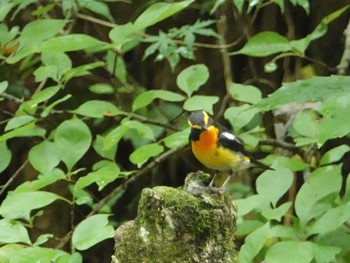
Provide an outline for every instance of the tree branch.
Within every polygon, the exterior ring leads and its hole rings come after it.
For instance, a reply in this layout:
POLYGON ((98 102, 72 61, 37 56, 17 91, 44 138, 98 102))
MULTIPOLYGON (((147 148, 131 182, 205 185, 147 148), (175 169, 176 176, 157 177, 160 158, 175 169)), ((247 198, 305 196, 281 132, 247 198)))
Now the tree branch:
POLYGON ((0 197, 10 185, 17 177, 20 173, 25 167, 29 162, 28 158, 16 171, 9 179, 1 188, 0 193, 0 197))

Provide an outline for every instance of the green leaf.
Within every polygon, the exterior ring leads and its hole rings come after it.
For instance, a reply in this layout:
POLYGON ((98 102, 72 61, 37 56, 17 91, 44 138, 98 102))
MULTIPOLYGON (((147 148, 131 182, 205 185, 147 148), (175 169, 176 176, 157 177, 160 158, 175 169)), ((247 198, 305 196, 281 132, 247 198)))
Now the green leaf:
POLYGON ((295 206, 295 211, 301 222, 305 224, 311 219, 315 216, 316 211, 312 210, 317 208, 316 204, 323 198, 327 196, 332 193, 339 193, 341 186, 342 179, 341 174, 341 165, 335 166, 328 166, 319 168, 313 172, 303 185, 299 191, 296 197, 295 206))
POLYGON ((230 123, 234 131, 238 133, 242 128, 251 122, 258 112, 259 111, 255 108, 250 108, 248 104, 244 104, 240 106, 235 106, 227 108, 224 114, 225 119, 227 119, 230 123))
POLYGON ((31 99, 21 104, 21 105, 15 114, 19 115, 34 115, 36 112, 38 105, 43 102, 46 102, 52 97, 60 90, 60 86, 52 86, 47 88, 46 88, 35 94, 33 96, 31 99))
POLYGON ((35 122, 31 122, 18 128, 12 130, 0 136, 0 143, 4 141, 8 140, 15 137, 30 137, 37 136, 42 137, 44 136, 46 132, 44 129, 37 127, 35 122))
POLYGON ((190 128, 185 129, 185 130, 173 133, 163 139, 164 141, 165 146, 171 149, 184 146, 184 145, 188 144, 188 139, 190 131, 190 128))
POLYGON ((169 101, 174 102, 183 101, 185 98, 181 95, 177 93, 165 90, 151 90, 143 92, 141 94, 137 96, 133 103, 132 108, 134 112, 139 109, 144 107, 150 104, 156 99, 161 99, 165 101, 169 101))
POLYGON ((193 92, 197 91, 203 84, 205 84, 209 77, 209 72, 207 67, 203 64, 196 64, 198 65, 193 65, 188 67, 180 72, 177 78, 177 84, 180 89, 186 93, 189 97, 191 96, 193 92))
POLYGON ((98 62, 87 63, 89 64, 84 64, 75 68, 73 68, 69 70, 63 75, 62 80, 65 83, 69 81, 71 79, 75 77, 79 77, 82 76, 87 75, 90 73, 89 70, 95 69, 95 68, 104 66, 105 64, 105 63, 101 61, 96 61, 98 62))
POLYGON ((53 171, 54 168, 59 164, 60 160, 60 159, 56 151, 55 146, 53 143, 46 140, 45 140, 31 148, 28 155, 29 160, 32 166, 38 171, 43 174, 48 174, 53 171))
POLYGON ((287 202, 274 209, 270 208, 268 209, 263 211, 262 214, 267 220, 275 220, 280 222, 283 216, 285 216, 292 204, 292 202, 287 202))
POLYGON ((320 165, 324 165, 336 162, 340 160, 344 155, 346 153, 350 151, 350 146, 344 144, 331 149, 323 155, 320 161, 320 165))
POLYGON ((59 199, 64 199, 56 194, 50 192, 40 191, 35 191, 31 192, 10 192, 2 203, 0 207, 0 214, 3 216, 7 214, 11 214, 23 212, 41 208, 46 206, 50 204, 59 199))
POLYGON ((113 94, 115 91, 113 87, 111 85, 103 83, 98 83, 91 85, 89 88, 90 91, 97 94, 113 94))
POLYGON ((231 53, 233 55, 242 54, 255 57, 262 57, 291 50, 291 46, 287 38, 275 32, 265 31, 258 34, 254 36, 239 50, 231 53))
POLYGON ((188 111, 203 110, 211 114, 213 114, 213 105, 217 103, 219 101, 219 97, 215 96, 210 96, 196 95, 192 97, 191 97, 184 102, 183 108, 188 111))
POLYGON ((311 79, 304 80, 300 80, 293 82, 286 83, 279 89, 267 97, 263 99, 254 106, 258 107, 264 110, 271 110, 283 105, 291 103, 299 103, 323 101, 331 96, 342 97, 350 97, 350 89, 348 88, 350 85, 350 76, 336 76, 320 77, 318 76, 311 79))
POLYGON ((51 66, 49 65, 57 66, 58 70, 59 68, 58 72, 60 72, 59 76, 60 76, 66 71, 72 68, 72 62, 69 56, 66 54, 62 52, 56 52, 52 50, 48 51, 50 52, 42 52, 41 55, 41 59, 42 63, 46 66, 51 66))
POLYGON ((256 127, 249 131, 242 133, 239 134, 239 137, 244 141, 245 145, 247 145, 253 148, 254 148, 258 147, 260 136, 258 131, 257 133, 257 129, 259 129, 258 125, 257 127, 256 127))
POLYGON ((344 136, 350 133, 350 126, 346 124, 350 122, 350 115, 347 113, 350 106, 350 89, 347 88, 350 84, 350 77, 338 76, 333 76, 329 77, 315 77, 308 80, 298 81, 286 84, 279 89, 267 98, 262 100, 257 105, 260 109, 269 110, 285 104, 294 103, 314 102, 318 101, 323 102, 320 109, 316 109, 323 117, 316 126, 318 131, 318 136, 310 138, 298 138, 298 144, 304 144, 316 142, 320 148, 327 140, 344 136), (337 130, 333 128, 337 126, 337 130))
POLYGON ((310 229, 309 230, 308 235, 317 234, 323 234, 332 231, 336 229, 342 225, 347 221, 350 219, 350 211, 349 206, 345 205, 343 205, 329 210, 313 223, 310 229))
POLYGON ((2 4, 0 14, 0 21, 2 22, 6 17, 11 10, 15 5, 15 3, 10 2, 6 3, 6 2, 2 4))
POLYGON ((58 77, 57 68, 56 66, 51 65, 49 66, 42 66, 38 68, 34 71, 35 81, 37 82, 41 82, 45 80, 46 79, 51 78, 56 81, 58 81, 58 77))
POLYGON ((283 239, 299 240, 300 236, 299 235, 298 229, 290 227, 291 226, 278 225, 276 225, 272 227, 273 235, 274 237, 285 238, 283 239))
POLYGON ((312 113, 302 112, 298 112, 293 121, 292 129, 290 133, 294 139, 297 147, 316 143, 319 135, 317 126, 319 121, 312 117, 312 113))
POLYGON ((120 173, 120 168, 115 163, 111 161, 104 160, 95 164, 93 169, 94 171, 90 173, 83 177, 80 177, 77 182, 74 186, 74 195, 75 195, 80 192, 79 191, 95 182, 99 186, 98 191, 100 191, 108 184, 114 181, 115 179, 119 177, 120 173))
POLYGON ((13 244, 6 244, 1 246, 0 249, 0 258, 1 262, 7 263, 10 262, 10 258, 14 255, 18 253, 18 252, 28 246, 24 245, 25 244, 17 244, 11 243, 13 244))
POLYGON ((10 262, 17 263, 39 262, 58 262, 55 260, 62 256, 67 255, 67 253, 61 250, 48 248, 39 247, 35 246, 37 247, 28 247, 21 250, 16 253, 11 257, 10 262))
POLYGON ((31 15, 38 17, 43 17, 56 6, 56 3, 48 3, 50 4, 45 3, 45 5, 39 7, 32 12, 31 15))
POLYGON ((107 43, 101 41, 95 38, 85 34, 70 34, 68 35, 60 36, 52 38, 43 43, 41 47, 41 51, 44 52, 67 52, 81 50, 89 48, 98 46, 100 47, 104 47, 104 45, 107 49, 107 43))
POLYGON ((303 170, 304 169, 309 166, 301 160, 299 160, 299 157, 286 157, 278 155, 272 154, 270 154, 265 158, 258 160, 271 165, 274 163, 278 164, 278 166, 284 167, 294 172, 303 170))
POLYGON ((105 151, 109 151, 116 148, 120 140, 129 132, 129 128, 125 126, 121 125, 113 129, 104 137, 103 142, 103 146, 102 150, 105 151))
POLYGON ((262 97, 261 91, 256 87, 251 85, 245 85, 237 83, 231 83, 229 87, 229 91, 233 98, 239 101, 247 102, 253 104, 254 104, 260 101, 262 97))
POLYGON ((193 0, 189 0, 185 1, 170 3, 156 3, 147 8, 136 20, 134 24, 137 31, 140 31, 161 21, 171 16, 185 8, 193 2, 193 0))
POLYGON ((319 133, 318 144, 319 147, 323 145, 327 140, 335 138, 339 138, 348 135, 350 132, 350 125, 347 124, 350 122, 349 106, 350 108, 350 92, 346 95, 342 96, 339 94, 333 95, 335 96, 329 98, 323 103, 321 107, 320 112, 324 117, 320 120, 318 128, 319 133))
POLYGON ((293 128, 301 135, 306 137, 310 137, 312 138, 317 136, 317 133, 316 120, 313 119, 310 114, 309 114, 305 112, 299 112, 295 117, 294 121, 293 122, 293 128))
POLYGON ((268 222, 261 227, 257 229, 246 237, 245 242, 239 251, 238 258, 238 262, 243 263, 253 262, 254 257, 256 256, 263 247, 265 243, 270 237, 272 233, 270 226, 270 223, 268 222))
POLYGON ((79 161, 89 148, 91 144, 92 138, 91 133, 87 125, 82 121, 76 118, 72 118, 74 119, 63 121, 57 128, 54 137, 54 143, 58 154, 60 158, 66 165, 68 171, 71 171, 72 167, 79 161))
POLYGON ((70 112, 77 114, 93 118, 102 118, 108 116, 114 116, 118 115, 122 113, 116 106, 109 102, 100 100, 91 100, 86 102, 81 105, 76 109, 70 112))
MULTIPOLYGON (((311 42, 323 36, 327 33, 328 28, 328 24, 332 22, 336 19, 342 14, 349 8, 349 5, 346 6, 326 16, 322 19, 320 24, 315 28, 313 32, 308 35, 304 38, 296 40, 291 41, 290 43, 292 48, 297 51, 301 54, 304 54, 305 50, 307 49, 311 42)), ((303 1, 303 2, 308 4, 308 1, 303 1)))
POLYGON ((40 115, 42 118, 46 118, 50 113, 54 107, 63 102, 67 100, 73 96, 69 94, 68 94, 63 97, 55 101, 49 105, 45 107, 45 108, 40 115))
POLYGON ((99 214, 95 215, 89 217, 78 224, 73 233, 72 238, 72 244, 73 248, 80 250, 85 250, 106 239, 114 237, 114 230, 112 226, 108 222, 108 215, 99 214))
POLYGON ((111 30, 109 33, 109 37, 113 42, 113 46, 119 50, 121 50, 123 46, 127 44, 127 43, 131 43, 137 39, 137 37, 134 33, 136 30, 134 26, 131 22, 128 23, 123 25, 119 25, 111 30))
POLYGON ((18 187, 13 191, 17 193, 22 192, 30 192, 35 191, 41 189, 58 181, 66 179, 65 175, 62 170, 55 168, 50 174, 44 175, 39 175, 37 179, 35 180, 30 181, 26 181, 18 186, 18 187))
POLYGON ((317 263, 321 263, 338 262, 336 256, 338 254, 342 252, 341 248, 333 246, 327 246, 316 243, 312 243, 313 251, 313 255, 317 263))
POLYGON ((265 260, 270 263, 297 263, 295 262, 302 263, 308 263, 312 261, 313 257, 313 248, 311 242, 301 241, 280 241, 269 248, 266 254, 265 260))
POLYGON ((14 220, 6 219, 1 219, 0 222, 0 242, 3 243, 22 243, 31 244, 31 243, 27 230, 23 225, 18 222, 14 220))
POLYGON ((145 139, 154 141, 155 139, 154 131, 146 124, 143 123, 139 121, 131 120, 130 120, 126 118, 122 120, 121 125, 125 127, 130 131, 131 130, 135 130, 142 139, 145 139))
MULTIPOLYGON (((42 63, 46 66, 53 66, 55 69, 55 74, 53 78, 53 79, 57 81, 61 79, 64 73, 72 68, 72 64, 71 60, 67 54, 60 52, 56 52, 50 51, 52 52, 42 52, 41 57, 42 63)), ((36 81, 41 81, 39 80, 38 80, 36 81)))
POLYGON ((0 154, 1 158, 0 167, 0 173, 4 171, 7 168, 11 161, 12 157, 12 152, 8 149, 7 144, 4 140, 3 142, 0 142, 0 154))
POLYGON ((151 143, 153 144, 148 144, 140 147, 135 150, 130 156, 129 158, 132 163, 136 164, 139 169, 149 158, 157 156, 164 151, 164 147, 156 143, 151 143))
POLYGON ((258 194, 264 196, 269 202, 273 203, 272 204, 275 208, 278 201, 288 190, 291 186, 293 181, 293 173, 289 170, 281 166, 274 166, 275 170, 270 170, 266 171, 259 176, 256 182, 256 186, 258 194))
POLYGON ((239 223, 237 225, 237 229, 235 233, 236 236, 246 236, 254 231, 259 228, 263 226, 263 222, 262 222, 258 220, 252 220, 246 219, 239 223))
POLYGON ((8 81, 4 81, 0 82, 0 95, 7 89, 8 85, 8 81))
POLYGON ((35 246, 39 246, 47 242, 49 239, 54 237, 54 235, 52 234, 41 234, 36 240, 33 245, 35 246))
POLYGON ((235 200, 235 203, 237 207, 237 216, 243 216, 247 214, 253 210, 257 208, 260 208, 258 209, 263 210, 269 208, 270 206, 267 200, 261 195, 253 195, 243 199, 239 199, 235 200))
POLYGON ((58 258, 55 261, 55 263, 83 263, 83 259, 81 254, 79 253, 74 253, 73 255, 69 254, 63 255, 58 258))
POLYGON ((24 115, 20 116, 16 116, 10 119, 6 126, 5 127, 5 131, 8 131, 22 126, 31 122, 36 119, 32 116, 28 115, 24 115))
POLYGON ((114 20, 112 14, 111 14, 108 6, 107 3, 101 2, 97 0, 86 0, 82 1, 79 1, 79 6, 83 8, 85 8, 96 14, 100 15, 108 19, 113 22, 114 20))
POLYGON ((30 22, 26 24, 19 39, 19 46, 15 54, 7 59, 7 63, 11 64, 15 63, 31 54, 35 52, 39 52, 42 42, 53 37, 61 31, 69 20, 42 19, 38 19, 30 22))
POLYGON ((239 14, 242 14, 243 9, 245 1, 246 0, 233 0, 233 4, 235 5, 238 10, 239 14))
POLYGON ((96 138, 93 144, 93 147, 96 152, 101 156, 105 158, 110 160, 114 160, 117 148, 117 144, 113 145, 116 147, 109 147, 107 150, 104 145, 105 138, 102 136, 98 134, 97 134, 96 138))

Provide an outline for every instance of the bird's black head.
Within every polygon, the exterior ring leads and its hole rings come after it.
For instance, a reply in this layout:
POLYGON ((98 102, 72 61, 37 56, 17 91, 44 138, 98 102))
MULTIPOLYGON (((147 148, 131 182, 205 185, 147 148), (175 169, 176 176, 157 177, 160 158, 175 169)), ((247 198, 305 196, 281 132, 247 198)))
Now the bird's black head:
POLYGON ((189 126, 193 129, 200 130, 207 130, 207 129, 212 123, 213 122, 208 113, 202 110, 197 110, 199 111, 193 111, 190 115, 188 119, 189 126))

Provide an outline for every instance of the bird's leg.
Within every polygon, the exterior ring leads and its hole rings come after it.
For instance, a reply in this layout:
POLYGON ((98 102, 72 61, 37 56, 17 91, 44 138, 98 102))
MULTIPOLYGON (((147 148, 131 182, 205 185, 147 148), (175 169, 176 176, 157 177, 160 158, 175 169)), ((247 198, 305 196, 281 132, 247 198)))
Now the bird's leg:
POLYGON ((226 179, 220 188, 223 189, 225 189, 227 184, 230 180, 232 175, 232 171, 231 173, 229 173, 226 179))
POLYGON ((216 172, 213 178, 209 184, 208 187, 212 190, 216 189, 215 185, 214 187, 215 180, 217 176, 217 174, 216 172))

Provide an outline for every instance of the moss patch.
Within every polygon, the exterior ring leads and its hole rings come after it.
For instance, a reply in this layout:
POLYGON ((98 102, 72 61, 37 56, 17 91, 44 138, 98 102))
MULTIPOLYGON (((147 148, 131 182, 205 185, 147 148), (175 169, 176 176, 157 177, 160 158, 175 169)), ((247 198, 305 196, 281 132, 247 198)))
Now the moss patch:
POLYGON ((120 231, 115 250, 115 262, 125 263, 130 262, 148 262, 152 263, 165 262, 235 262, 234 235, 236 224, 236 210, 229 195, 225 191, 214 193, 206 189, 201 182, 203 179, 208 182, 204 173, 190 174, 186 181, 184 189, 176 189, 168 187, 158 187, 143 190, 139 204, 137 217, 133 223, 129 224, 120 231), (187 186, 191 183, 197 185, 196 191, 191 192, 187 186), (201 186, 203 191, 199 191, 201 186))

